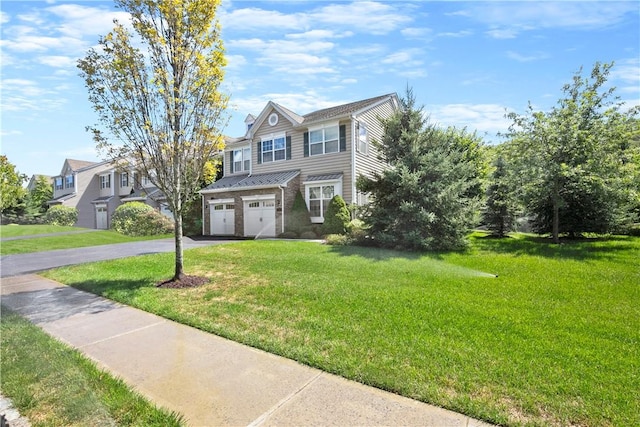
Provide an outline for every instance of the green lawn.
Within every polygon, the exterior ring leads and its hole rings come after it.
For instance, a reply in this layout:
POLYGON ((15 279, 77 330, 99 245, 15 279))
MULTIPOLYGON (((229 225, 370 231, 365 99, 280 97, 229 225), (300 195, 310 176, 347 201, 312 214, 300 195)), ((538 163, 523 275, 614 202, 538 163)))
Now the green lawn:
POLYGON ((121 381, 100 370, 80 353, 53 339, 36 326, 3 308, 0 324, 1 329, 0 364, 2 375, 1 389, 3 395, 10 397, 21 414, 29 419, 32 426, 182 426, 181 416, 156 407, 128 387, 121 381))
POLYGON ((3 238, 23 236, 42 234, 89 230, 84 228, 69 226, 39 225, 21 225, 11 224, 9 225, 0 225, 0 237, 3 238))
POLYGON ((315 243, 288 241, 249 241, 185 251, 187 273, 210 276, 210 284, 194 289, 158 289, 153 284, 172 275, 173 254, 154 255, 59 269, 45 274, 51 278, 166 317, 365 383, 499 424, 510 425, 640 425, 640 238, 615 237, 603 240, 587 240, 555 246, 535 238, 521 235, 501 241, 476 235, 472 240, 472 248, 465 253, 415 254, 367 248, 328 246, 315 243))
POLYGON ((170 235, 131 237, 112 231, 105 230, 79 234, 72 234, 24 239, 18 240, 4 241, 0 243, 0 255, 18 254, 63 249, 77 248, 84 247, 147 240, 171 237, 170 235))

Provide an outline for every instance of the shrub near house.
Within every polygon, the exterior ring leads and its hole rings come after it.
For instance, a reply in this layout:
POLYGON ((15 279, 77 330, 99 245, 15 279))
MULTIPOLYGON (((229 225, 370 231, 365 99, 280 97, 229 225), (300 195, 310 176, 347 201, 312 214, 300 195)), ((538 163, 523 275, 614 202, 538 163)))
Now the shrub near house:
POLYGON ((78 213, 77 209, 72 207, 60 205, 56 205, 50 207, 46 213, 44 219, 46 223, 51 225, 66 226, 73 226, 76 221, 78 217, 78 213))
POLYGON ((120 233, 131 236, 138 236, 164 234, 173 233, 173 223, 165 216, 160 213, 152 207, 142 202, 128 202, 118 207, 115 211, 112 218, 112 229, 120 233))

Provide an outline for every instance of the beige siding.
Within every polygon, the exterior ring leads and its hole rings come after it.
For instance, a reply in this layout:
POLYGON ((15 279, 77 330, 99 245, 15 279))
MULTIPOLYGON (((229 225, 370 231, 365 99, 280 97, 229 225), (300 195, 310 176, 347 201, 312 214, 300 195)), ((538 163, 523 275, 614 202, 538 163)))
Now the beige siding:
POLYGON ((313 175, 329 173, 343 173, 343 198, 347 201, 351 200, 351 143, 351 126, 350 121, 341 121, 339 125, 345 125, 346 131, 347 151, 304 157, 304 133, 307 129, 296 129, 284 118, 280 117, 277 125, 272 127, 265 121, 255 134, 252 143, 252 161, 254 174, 291 170, 301 170, 300 183, 304 182, 309 175, 313 175), (258 164, 257 143, 264 137, 286 134, 291 137, 291 159, 258 164), (286 126, 281 123, 286 120, 286 126))

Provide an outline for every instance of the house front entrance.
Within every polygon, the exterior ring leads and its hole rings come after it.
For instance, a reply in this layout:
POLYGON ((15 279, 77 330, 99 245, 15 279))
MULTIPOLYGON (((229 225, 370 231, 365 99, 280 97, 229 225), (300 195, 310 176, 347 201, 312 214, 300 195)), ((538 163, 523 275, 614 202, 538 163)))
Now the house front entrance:
POLYGON ((235 207, 233 199, 228 200, 217 200, 210 204, 210 235, 235 235, 235 207))
POLYGON ((275 196, 250 196, 248 197, 243 197, 244 211, 244 235, 254 237, 275 237, 276 233, 276 219, 275 196))

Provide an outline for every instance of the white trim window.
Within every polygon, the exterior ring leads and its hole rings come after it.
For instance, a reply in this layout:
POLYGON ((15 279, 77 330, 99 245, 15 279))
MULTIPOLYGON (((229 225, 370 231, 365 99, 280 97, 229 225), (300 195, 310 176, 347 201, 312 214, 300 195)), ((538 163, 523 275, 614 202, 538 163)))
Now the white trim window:
POLYGON ((342 186, 340 181, 332 181, 328 182, 310 182, 305 184, 305 197, 309 211, 311 220, 314 223, 320 223, 324 222, 324 216, 331 200, 336 195, 341 195, 342 191, 342 186))
POLYGON ((309 132, 309 155, 318 155, 339 152, 340 148, 339 141, 339 124, 337 123, 328 124, 320 128, 310 129, 309 132))
POLYGON ((368 149, 369 141, 367 129, 365 123, 361 122, 358 125, 358 140, 357 147, 359 152, 363 154, 368 154, 368 149))
POLYGON ((111 187, 111 174, 106 174, 108 175, 100 175, 101 189, 106 189, 111 187))
POLYGON ((61 190, 64 188, 63 179, 61 176, 59 176, 55 178, 55 190, 61 190))
POLYGON ((275 137, 263 138, 261 142, 261 149, 262 163, 279 161, 286 160, 286 137, 284 134, 275 137))
POLYGON ((251 156, 251 151, 249 146, 245 148, 233 150, 233 172, 238 172, 243 171, 250 172, 251 156))
POLYGON ((65 189, 74 188, 74 175, 70 174, 72 175, 66 175, 65 178, 65 189))
POLYGON ((129 174, 126 172, 122 172, 120 175, 120 186, 121 188, 128 187, 129 185, 129 174))

